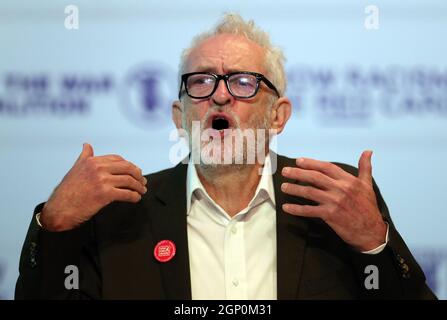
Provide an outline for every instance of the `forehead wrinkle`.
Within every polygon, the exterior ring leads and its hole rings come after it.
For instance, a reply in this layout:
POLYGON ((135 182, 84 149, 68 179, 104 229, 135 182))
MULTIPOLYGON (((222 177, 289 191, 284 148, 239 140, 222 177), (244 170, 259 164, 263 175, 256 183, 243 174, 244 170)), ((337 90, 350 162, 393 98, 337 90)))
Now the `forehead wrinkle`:
POLYGON ((189 72, 196 71, 209 71, 217 73, 221 70, 225 73, 236 71, 252 71, 261 73, 265 73, 265 64, 263 60, 265 54, 264 49, 254 42, 241 36, 237 36, 226 34, 222 34, 206 40, 192 50, 189 56, 187 64, 187 68, 189 72), (198 62, 197 66, 193 67, 194 62, 198 62))
POLYGON ((239 61, 234 61, 234 63, 228 64, 228 62, 221 60, 218 65, 220 66, 218 67, 217 68, 215 64, 202 63, 195 67, 193 68, 195 69, 188 71, 191 72, 208 72, 218 74, 220 73, 220 70, 222 70, 224 75, 225 74, 235 72, 245 71, 262 73, 264 71, 252 66, 250 67, 244 67, 243 64, 240 64, 239 61))

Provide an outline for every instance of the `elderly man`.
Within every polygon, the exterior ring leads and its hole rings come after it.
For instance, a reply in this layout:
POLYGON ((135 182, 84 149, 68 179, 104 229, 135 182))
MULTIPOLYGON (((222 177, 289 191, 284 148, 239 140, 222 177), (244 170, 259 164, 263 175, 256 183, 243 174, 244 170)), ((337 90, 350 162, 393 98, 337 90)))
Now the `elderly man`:
POLYGON ((291 102, 284 95, 286 84, 282 52, 271 45, 267 34, 238 16, 229 14, 213 31, 198 36, 183 54, 180 69, 179 99, 173 103, 173 120, 177 128, 189 140, 191 153, 187 161, 167 170, 144 176, 139 168, 117 155, 94 156, 92 147, 86 143, 79 158, 47 201, 36 207, 22 253, 15 298, 246 299, 345 299, 368 298, 435 298, 426 284, 423 273, 394 227, 385 204, 371 176, 371 151, 365 151, 360 157, 358 170, 352 167, 305 158, 291 159, 277 155, 268 149, 270 136, 283 130, 291 114, 291 102), (254 150, 245 135, 243 144, 230 143, 236 138, 233 132, 256 130, 255 145, 267 147, 254 150), (210 139, 201 139, 195 145, 194 126, 200 133, 210 132, 210 139))

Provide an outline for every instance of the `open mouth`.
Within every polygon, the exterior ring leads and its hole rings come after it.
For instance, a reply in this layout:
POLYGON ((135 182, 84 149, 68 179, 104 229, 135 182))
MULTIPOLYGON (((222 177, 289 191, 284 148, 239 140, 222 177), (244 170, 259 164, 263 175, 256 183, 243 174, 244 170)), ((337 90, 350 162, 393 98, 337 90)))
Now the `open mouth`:
POLYGON ((229 128, 230 126, 229 121, 225 118, 223 117, 217 116, 212 119, 211 127, 216 130, 224 130, 229 128))

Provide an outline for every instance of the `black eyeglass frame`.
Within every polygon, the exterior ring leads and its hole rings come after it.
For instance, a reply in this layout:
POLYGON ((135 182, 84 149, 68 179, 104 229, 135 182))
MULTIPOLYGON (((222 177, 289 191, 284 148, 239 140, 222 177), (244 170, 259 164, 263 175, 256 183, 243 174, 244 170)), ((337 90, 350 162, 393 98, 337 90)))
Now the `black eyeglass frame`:
POLYGON ((269 88, 273 90, 279 99, 280 94, 274 85, 263 75, 259 73, 252 72, 246 71, 240 71, 238 72, 232 72, 227 74, 221 75, 216 74, 208 72, 198 72, 186 73, 181 76, 181 81, 179 93, 179 99, 181 99, 182 93, 182 89, 184 86, 186 94, 190 97, 196 99, 205 99, 211 97, 215 92, 220 82, 220 80, 224 80, 227 89, 232 96, 236 98, 243 99, 248 99, 254 97, 258 93, 261 81, 263 81, 269 88), (198 96, 192 96, 189 92, 186 84, 189 77, 197 74, 201 74, 213 76, 216 80, 213 89, 209 95, 197 97, 198 96), (246 74, 250 75, 255 76, 257 81, 255 90, 253 94, 249 96, 239 96, 234 94, 231 90, 228 81, 230 77, 237 74, 246 74))

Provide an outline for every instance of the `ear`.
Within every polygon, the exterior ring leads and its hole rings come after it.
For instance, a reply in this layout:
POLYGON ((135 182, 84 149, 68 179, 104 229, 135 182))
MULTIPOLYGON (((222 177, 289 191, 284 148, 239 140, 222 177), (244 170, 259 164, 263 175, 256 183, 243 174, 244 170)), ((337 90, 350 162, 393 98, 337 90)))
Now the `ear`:
POLYGON ((183 128, 182 127, 182 123, 183 107, 182 103, 178 100, 177 100, 173 102, 172 107, 172 119, 177 129, 185 129, 183 128))
POLYGON ((282 132, 287 122, 291 115, 292 106, 290 100, 286 97, 281 97, 273 104, 271 111, 271 129, 276 129, 278 134, 282 132))

